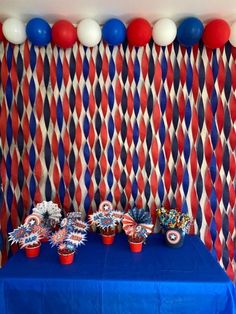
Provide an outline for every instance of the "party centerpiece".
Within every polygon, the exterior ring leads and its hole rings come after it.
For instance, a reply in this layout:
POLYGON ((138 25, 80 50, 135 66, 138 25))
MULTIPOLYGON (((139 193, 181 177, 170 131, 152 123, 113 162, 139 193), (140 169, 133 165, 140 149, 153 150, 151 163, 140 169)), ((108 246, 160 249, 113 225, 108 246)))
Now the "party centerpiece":
POLYGON ((123 225, 123 228, 128 237, 129 245, 130 243, 130 248, 132 252, 141 252, 142 250, 142 245, 145 240, 152 231, 153 227, 152 221, 151 218, 150 213, 144 210, 143 208, 139 209, 135 207, 136 208, 130 209, 126 214, 125 213, 122 221, 123 225))
POLYGON ((187 214, 183 213, 180 212, 175 209, 172 209, 168 210, 164 208, 161 208, 157 210, 157 214, 160 222, 160 226, 161 226, 165 234, 165 240, 167 245, 173 247, 180 247, 183 245, 184 239, 185 234, 188 232, 190 225, 191 221, 189 216, 187 214))
POLYGON ((83 222, 81 219, 81 214, 76 212, 68 213, 67 217, 62 220, 60 226, 59 230, 55 231, 50 237, 50 242, 52 246, 57 246, 58 248, 59 259, 62 264, 71 264, 73 261, 75 252, 79 245, 83 245, 86 239, 86 234, 88 227, 87 223, 83 222))
POLYGON ((33 213, 39 216, 41 220, 41 221, 40 225, 41 229, 40 231, 42 236, 42 240, 40 241, 44 242, 48 241, 51 232, 56 228, 57 228, 62 216, 62 210, 59 208, 57 204, 56 204, 51 201, 47 202, 48 201, 44 201, 42 202, 37 204, 35 208, 32 209, 33 213))
POLYGON ((36 257, 39 255, 40 251, 41 241, 42 235, 40 229, 40 225, 41 221, 40 217, 34 214, 28 216, 25 220, 24 224, 21 225, 9 233, 9 240, 11 244, 18 243, 21 249, 25 249, 26 255, 27 257, 31 258, 36 257))
POLYGON ((114 210, 112 204, 108 201, 103 201, 100 205, 98 211, 90 215, 89 219, 90 223, 92 226, 94 225, 99 228, 100 231, 102 236, 102 240, 104 244, 109 245, 113 243, 117 227, 121 224, 121 221, 123 217, 123 213, 122 211, 114 210))

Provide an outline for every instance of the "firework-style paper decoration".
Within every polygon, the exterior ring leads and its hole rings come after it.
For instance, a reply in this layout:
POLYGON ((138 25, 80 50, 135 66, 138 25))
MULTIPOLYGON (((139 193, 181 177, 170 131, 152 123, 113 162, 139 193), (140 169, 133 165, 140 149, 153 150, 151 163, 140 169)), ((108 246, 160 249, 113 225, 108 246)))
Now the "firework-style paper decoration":
POLYGON ((66 244, 67 248, 72 247, 74 247, 74 249, 81 245, 86 241, 86 237, 85 233, 75 231, 70 233, 69 233, 66 238, 66 244))
POLYGON ((59 250, 75 251, 78 246, 84 244, 84 243, 86 239, 86 232, 88 228, 88 224, 82 221, 80 213, 70 213, 61 221, 60 225, 60 229, 52 234, 50 238, 51 245, 53 246, 57 246, 59 250))
POLYGON ((115 219, 116 223, 120 224, 122 221, 124 214, 124 212, 116 210, 113 210, 111 213, 113 218, 115 219))
POLYGON ((33 232, 25 236, 21 239, 19 243, 20 243, 20 247, 23 248, 29 246, 33 246, 39 243, 41 239, 41 235, 37 232, 39 231, 34 231, 36 232, 33 232))
POLYGON ((51 201, 47 202, 48 201, 43 201, 42 203, 38 203, 34 209, 33 207, 33 213, 37 215, 41 218, 42 222, 43 225, 48 227, 53 226, 59 223, 62 215, 61 214, 62 210, 58 207, 59 206, 51 201))
POLYGON ((42 235, 39 230, 35 229, 40 226, 38 225, 30 219, 28 223, 29 224, 24 224, 15 229, 11 232, 9 234, 9 241, 12 243, 10 244, 19 243, 21 249, 27 246, 32 246, 39 243, 42 237, 42 235))
POLYGON ((46 225, 42 219, 42 217, 35 213, 32 213, 32 214, 26 217, 24 223, 30 225, 32 228, 33 233, 35 231, 36 231, 40 234, 42 238, 48 238, 50 234, 50 228, 46 225))
POLYGON ((73 231, 73 230, 82 232, 86 233, 89 227, 87 223, 81 220, 81 214, 79 213, 69 213, 66 218, 65 218, 61 221, 60 226, 61 228, 65 228, 69 231, 73 231))
POLYGON ((95 225, 101 229, 103 230, 110 229, 115 229, 121 222, 123 218, 124 213, 122 211, 114 210, 111 203, 108 201, 103 201, 100 205, 98 211, 94 213, 89 216, 89 221, 91 225, 95 225))
POLYGON ((128 213, 124 214, 123 221, 122 220, 124 230, 127 235, 132 238, 140 238, 145 239, 152 232, 153 226, 151 219, 150 213, 146 211, 143 209, 134 208, 130 210, 129 209, 128 213))
POLYGON ((40 234, 42 238, 48 238, 50 234, 50 233, 48 228, 41 225, 34 225, 32 229, 32 231, 36 231, 40 234))
POLYGON ((25 237, 25 236, 31 232, 31 227, 29 225, 23 224, 25 225, 20 225, 19 227, 15 229, 11 232, 9 234, 9 241, 12 243, 10 244, 19 243, 21 239, 25 237))
POLYGON ((102 230, 111 229, 115 229, 119 220, 112 216, 114 211, 110 211, 105 213, 103 212, 98 212, 94 213, 89 217, 89 221, 92 225, 96 225, 98 227, 102 230))
POLYGON ((65 228, 61 228, 63 229, 60 229, 52 234, 50 238, 50 242, 53 248, 53 246, 58 246, 64 242, 67 236, 67 230, 65 228))
POLYGON ((111 228, 109 229, 114 229, 116 225, 116 221, 112 215, 113 214, 107 214, 105 217, 105 215, 100 217, 97 221, 97 225, 100 229, 104 230, 107 229, 111 228))
POLYGON ((88 224, 81 220, 76 219, 74 222, 73 226, 75 231, 85 232, 87 231, 89 227, 88 224))
POLYGON ((161 227, 166 228, 164 229, 171 228, 177 228, 182 230, 186 233, 188 232, 191 222, 191 220, 188 214, 182 213, 176 210, 177 209, 172 209, 168 210, 164 208, 159 208, 161 209, 157 209, 157 213, 160 223, 161 227))
POLYGON ((89 223, 92 225, 97 225, 100 219, 100 218, 104 216, 102 212, 96 212, 90 215, 89 216, 89 223))

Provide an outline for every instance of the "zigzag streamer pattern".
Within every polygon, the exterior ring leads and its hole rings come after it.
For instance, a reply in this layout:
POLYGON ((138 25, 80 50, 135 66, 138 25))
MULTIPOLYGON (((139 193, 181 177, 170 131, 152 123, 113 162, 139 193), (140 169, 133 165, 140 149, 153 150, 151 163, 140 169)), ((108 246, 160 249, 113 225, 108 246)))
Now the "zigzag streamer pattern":
POLYGON ((1 108, 0 125, 2 154, 1 169, 4 199, 0 214, 1 228, 0 242, 2 251, 2 263, 10 252, 6 234, 20 224, 36 203, 44 200, 56 202, 67 211, 81 209, 85 215, 96 209, 102 200, 108 199, 119 209, 127 210, 133 206, 149 208, 155 223, 155 209, 160 206, 176 207, 189 214, 195 220, 190 232, 198 234, 233 280, 235 269, 235 242, 236 114, 236 50, 229 45, 214 51, 207 50, 201 44, 188 50, 175 43, 163 49, 151 43, 143 48, 130 48, 126 45, 112 48, 101 43, 98 47, 90 49, 77 45, 65 51, 49 45, 45 48, 35 48, 27 42, 19 47, 1 43, 1 108))

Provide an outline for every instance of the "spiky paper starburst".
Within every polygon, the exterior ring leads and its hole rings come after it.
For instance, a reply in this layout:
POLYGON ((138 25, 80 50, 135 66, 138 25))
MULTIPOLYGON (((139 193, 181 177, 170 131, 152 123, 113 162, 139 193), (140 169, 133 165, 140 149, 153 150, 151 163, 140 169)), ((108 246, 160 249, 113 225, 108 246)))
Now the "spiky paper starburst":
POLYGON ((40 234, 39 235, 38 231, 34 231, 36 232, 31 232, 31 233, 26 235, 19 241, 21 249, 22 248, 23 248, 27 246, 31 246, 35 245, 39 243, 41 238, 42 238, 40 234))
POLYGON ((90 215, 89 216, 89 221, 91 225, 96 225, 101 217, 103 217, 103 216, 102 212, 96 212, 90 215))
POLYGON ((9 234, 9 240, 12 244, 17 243, 19 243, 21 239, 29 233, 30 233, 31 229, 29 225, 25 224, 24 225, 20 225, 19 227, 15 229, 11 232, 9 234))
POLYGON ((107 229, 109 228, 114 229, 116 225, 116 221, 112 215, 110 214, 105 216, 105 215, 100 217, 97 221, 97 226, 103 230, 107 229))
POLYGON ((124 215, 124 212, 116 210, 112 210, 111 213, 112 217, 114 218, 117 223, 121 223, 122 220, 124 215))
POLYGON ((59 206, 51 201, 47 202, 48 201, 43 201, 42 203, 38 203, 34 209, 33 207, 33 213, 37 214, 42 220, 44 225, 50 225, 59 223, 61 216, 61 209, 58 207, 59 206))
POLYGON ((86 232, 88 229, 88 224, 82 221, 83 220, 76 219, 74 222, 73 226, 75 231, 86 232))
POLYGON ((41 236, 43 238, 48 238, 50 233, 48 228, 40 225, 34 225, 32 229, 32 231, 38 231, 38 232, 41 236))
POLYGON ((50 238, 50 242, 52 246, 58 246, 64 242, 67 236, 67 230, 64 228, 61 229, 52 234, 50 238))
POLYGON ((84 244, 84 243, 86 239, 86 235, 83 233, 74 231, 74 232, 69 233, 66 238, 65 241, 66 247, 71 246, 69 245, 76 247, 78 247, 80 245, 84 244))

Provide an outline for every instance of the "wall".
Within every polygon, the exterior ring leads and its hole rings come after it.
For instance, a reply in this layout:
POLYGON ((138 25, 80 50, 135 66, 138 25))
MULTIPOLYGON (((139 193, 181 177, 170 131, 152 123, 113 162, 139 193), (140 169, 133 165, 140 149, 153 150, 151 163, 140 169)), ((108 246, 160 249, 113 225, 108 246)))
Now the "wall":
MULTIPOLYGON (((1 85, 2 92, 0 124, 3 157, 1 167, 4 195, 4 202, 0 213, 3 263, 6 259, 8 248, 6 234, 22 221, 34 204, 45 199, 55 201, 66 210, 80 210, 85 214, 96 209, 100 201, 107 198, 118 208, 126 210, 135 204, 149 208, 155 222, 155 209, 160 206, 177 207, 190 214, 194 221, 190 232, 199 235, 230 276, 234 276, 235 203, 236 135, 235 125, 236 117, 236 63, 236 50, 229 46, 212 52, 205 49, 202 45, 187 50, 176 43, 165 48, 157 47, 152 43, 144 48, 132 49, 126 46, 110 48, 102 43, 94 49, 87 49, 77 44, 71 49, 64 51, 55 47, 35 48, 26 43, 21 46, 14 47, 6 44, 1 46, 1 85)), ((17 248, 12 247, 10 253, 17 248)))
POLYGON ((112 17, 118 17, 127 22, 131 19, 137 17, 142 16, 153 22, 162 17, 168 17, 173 19, 178 22, 187 16, 197 16, 205 21, 214 18, 224 18, 231 22, 235 21, 236 17, 236 6, 234 0, 208 0, 210 1, 199 0, 194 2, 186 0, 179 1, 171 0, 160 1, 152 0, 145 1, 141 0, 135 0, 135 6, 133 0, 120 1, 98 0, 67 0, 66 2, 62 0, 14 0, 1 0, 1 7, 0 18, 3 20, 9 17, 16 17, 26 21, 33 17, 42 16, 52 23, 61 18, 66 18, 75 23, 84 18, 88 17, 93 18, 102 24, 108 19, 112 17))

